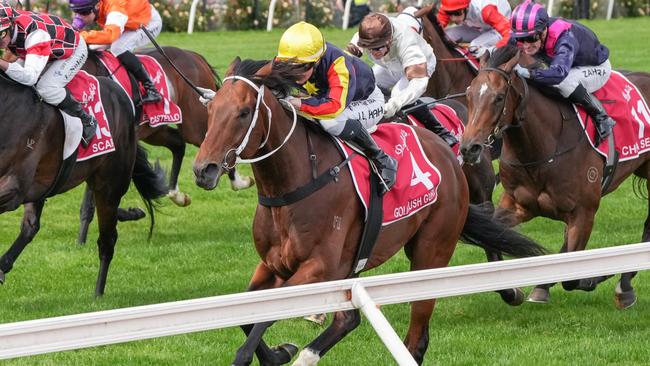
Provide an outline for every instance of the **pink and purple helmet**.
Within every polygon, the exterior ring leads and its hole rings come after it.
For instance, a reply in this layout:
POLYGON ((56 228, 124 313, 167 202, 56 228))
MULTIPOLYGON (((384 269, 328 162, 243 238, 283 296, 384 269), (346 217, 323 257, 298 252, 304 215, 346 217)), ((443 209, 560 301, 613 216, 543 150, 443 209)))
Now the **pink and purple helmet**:
POLYGON ((527 0, 516 7, 513 12, 511 18, 511 36, 514 38, 522 38, 543 32, 546 27, 548 26, 549 18, 548 14, 543 6, 530 0, 527 0))
POLYGON ((69 0, 69 7, 71 11, 77 13, 92 10, 99 1, 100 0, 69 0))
POLYGON ((13 19, 15 16, 15 12, 13 8, 3 3, 0 3, 0 31, 3 31, 10 28, 11 27, 13 23, 13 19))

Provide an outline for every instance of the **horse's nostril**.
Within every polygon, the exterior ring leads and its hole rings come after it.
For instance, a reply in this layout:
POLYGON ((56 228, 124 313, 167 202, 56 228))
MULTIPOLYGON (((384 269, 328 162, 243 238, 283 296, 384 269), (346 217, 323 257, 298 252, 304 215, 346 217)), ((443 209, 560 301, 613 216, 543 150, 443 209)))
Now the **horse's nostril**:
POLYGON ((470 147, 470 153, 475 154, 479 153, 481 150, 481 145, 477 144, 475 144, 470 147))

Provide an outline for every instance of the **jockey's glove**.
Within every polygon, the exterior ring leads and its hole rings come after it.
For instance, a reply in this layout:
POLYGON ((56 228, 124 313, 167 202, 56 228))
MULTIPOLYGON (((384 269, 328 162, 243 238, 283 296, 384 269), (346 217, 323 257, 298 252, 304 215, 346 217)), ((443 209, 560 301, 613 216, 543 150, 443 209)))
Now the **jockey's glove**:
POLYGON ((362 49, 360 48, 355 44, 351 42, 347 44, 346 50, 347 52, 357 57, 362 57, 363 53, 362 49))
POLYGON ((414 78, 410 80, 408 86, 402 90, 398 90, 397 88, 393 88, 390 98, 384 107, 384 116, 388 118, 392 117, 396 112, 402 108, 402 106, 408 105, 417 101, 419 97, 423 95, 427 87, 429 79, 428 77, 423 77, 421 78, 414 78))
POLYGON ((300 109, 302 102, 301 98, 297 98, 292 96, 288 96, 282 99, 282 100, 291 105, 296 109, 296 111, 300 110, 300 109))
POLYGON ((385 118, 389 118, 395 115, 395 113, 401 109, 401 105, 399 105, 397 101, 393 98, 392 98, 387 102, 385 103, 384 108, 384 116, 385 118))
POLYGON ((517 74, 524 78, 525 78, 529 79, 531 76, 529 69, 528 69, 517 64, 516 66, 515 64, 514 70, 517 74))
POLYGON ((207 106, 211 100, 215 97, 216 93, 214 90, 198 87, 196 88, 201 92, 202 96, 199 97, 199 101, 205 106, 207 107, 207 106))

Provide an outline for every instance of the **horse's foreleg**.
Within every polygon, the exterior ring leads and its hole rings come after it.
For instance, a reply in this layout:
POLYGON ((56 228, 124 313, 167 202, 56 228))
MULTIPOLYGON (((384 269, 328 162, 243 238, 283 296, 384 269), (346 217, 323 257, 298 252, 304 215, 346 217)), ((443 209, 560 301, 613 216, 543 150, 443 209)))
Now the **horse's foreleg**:
POLYGON ((45 201, 41 200, 33 203, 28 203, 24 205, 24 212, 19 235, 6 253, 4 253, 0 259, 0 283, 5 283, 5 274, 9 272, 12 269, 13 265, 24 249, 29 244, 40 229, 40 219, 45 201))
POLYGON ((293 366, 312 366, 317 364, 321 357, 343 338, 360 324, 361 318, 358 310, 349 310, 351 311, 338 312, 334 313, 333 320, 331 324, 314 340, 301 351, 298 358, 293 364, 293 366))
POLYGON ((230 182, 232 190, 237 191, 245 189, 252 187, 255 183, 254 177, 243 177, 239 175, 235 168, 228 171, 228 175, 230 182))
MULTIPOLYGON (((262 332, 253 334, 256 324, 243 325, 241 328, 248 338, 245 343, 237 352, 236 359, 233 365, 246 365, 252 362, 253 349, 257 356, 261 365, 278 365, 289 362, 297 350, 291 350, 292 345, 282 345, 278 347, 271 348, 266 345, 262 338, 264 330, 274 323, 272 321, 263 328, 258 326, 257 332, 262 332)), ((249 284, 248 291, 253 291, 278 287, 284 282, 276 276, 262 261, 257 266, 249 284)))
POLYGON ((88 232, 89 226, 93 219, 95 211, 95 206, 94 197, 92 192, 86 184, 86 186, 80 209, 80 227, 78 239, 78 244, 85 244, 87 239, 88 232))

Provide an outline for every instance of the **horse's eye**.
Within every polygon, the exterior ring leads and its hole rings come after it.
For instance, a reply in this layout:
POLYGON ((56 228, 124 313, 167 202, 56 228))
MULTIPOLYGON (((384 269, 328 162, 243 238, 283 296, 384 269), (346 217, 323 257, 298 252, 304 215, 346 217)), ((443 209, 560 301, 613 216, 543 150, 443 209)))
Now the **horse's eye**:
POLYGON ((500 103, 504 101, 505 97, 503 94, 497 94, 495 98, 495 102, 498 103, 500 103))
POLYGON ((238 117, 241 119, 243 119, 247 118, 250 114, 251 111, 250 108, 246 107, 241 110, 238 117))

